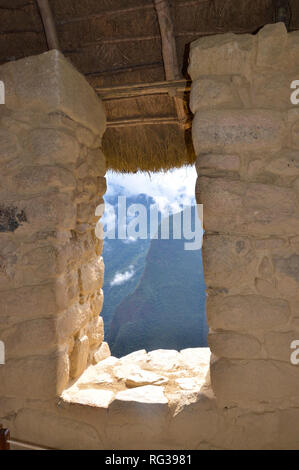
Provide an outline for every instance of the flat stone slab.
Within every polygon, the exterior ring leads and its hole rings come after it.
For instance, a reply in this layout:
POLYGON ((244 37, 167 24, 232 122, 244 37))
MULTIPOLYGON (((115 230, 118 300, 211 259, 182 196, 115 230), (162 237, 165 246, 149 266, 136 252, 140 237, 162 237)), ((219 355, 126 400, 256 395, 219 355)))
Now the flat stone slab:
POLYGON ((108 390, 101 390, 91 389, 81 390, 75 389, 71 389, 68 391, 63 392, 62 397, 66 402, 71 402, 102 408, 107 408, 113 400, 115 395, 112 391, 108 390))
POLYGON ((113 377, 109 374, 105 372, 101 372, 103 373, 97 373, 97 375, 95 376, 89 377, 87 376, 82 378, 78 380, 77 384, 79 387, 85 387, 89 385, 92 386, 110 384, 112 384, 114 381, 113 377))
POLYGON ((136 351, 125 356, 120 359, 120 362, 123 364, 131 363, 133 362, 135 364, 144 364, 147 360, 147 353, 145 349, 137 351, 136 351))
POLYGON ((172 350, 167 350, 161 349, 159 350, 152 351, 148 353, 148 358, 147 365, 153 369, 161 370, 166 371, 170 371, 179 367, 180 363, 180 357, 178 351, 172 350))
POLYGON ((119 363, 119 359, 113 356, 111 356, 101 361, 95 366, 94 366, 97 371, 102 371, 107 367, 109 368, 114 366, 119 363))
POLYGON ((126 386, 130 388, 134 387, 138 387, 146 385, 160 385, 165 384, 169 381, 168 380, 167 378, 149 371, 147 371, 140 369, 140 370, 134 373, 127 376, 125 380, 125 382, 126 386))
POLYGON ((209 366, 211 353, 209 348, 189 348, 180 351, 181 362, 187 367, 191 367, 192 368, 196 367, 209 366))
POLYGON ((131 389, 119 392, 114 399, 117 400, 127 402, 135 402, 149 404, 168 404, 168 400, 164 394, 164 387, 151 385, 148 385, 140 387, 131 389))
POLYGON ((142 372, 142 370, 138 365, 133 363, 128 363, 130 364, 124 364, 113 368, 113 373, 115 377, 119 380, 125 380, 129 375, 133 375, 137 373, 137 374, 142 372))
POLYGON ((180 389, 185 390, 192 390, 190 391, 200 390, 201 386, 200 381, 195 378, 191 378, 188 377, 184 378, 180 378, 175 380, 175 382, 179 385, 180 389))

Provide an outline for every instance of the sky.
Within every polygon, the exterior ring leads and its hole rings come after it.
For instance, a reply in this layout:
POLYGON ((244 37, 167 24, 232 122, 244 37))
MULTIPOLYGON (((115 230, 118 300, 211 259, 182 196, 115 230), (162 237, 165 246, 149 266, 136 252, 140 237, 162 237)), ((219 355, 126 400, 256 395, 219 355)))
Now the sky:
POLYGON ((125 189, 124 193, 128 196, 132 196, 140 194, 145 194, 152 197, 163 213, 168 204, 174 209, 180 210, 180 205, 188 206, 195 204, 195 193, 196 171, 194 167, 184 167, 179 169, 171 170, 165 173, 162 172, 149 174, 148 173, 122 174, 110 172, 106 175, 107 179, 107 191, 106 195, 110 196, 119 191, 119 185, 125 189))
MULTIPOLYGON (((194 167, 185 167, 165 172, 153 173, 121 174, 112 172, 108 172, 106 176, 107 180, 107 191, 105 196, 107 198, 121 194, 130 197, 138 196, 140 194, 144 194, 153 198, 158 207, 160 212, 166 213, 169 209, 174 212, 180 212, 184 206, 191 206, 195 204, 195 186, 197 175, 194 167)), ((111 286, 117 286, 126 282, 134 276, 135 272, 134 266, 130 266, 126 272, 117 272, 111 282, 111 286)), ((100 221, 104 224, 115 222, 115 213, 113 207, 106 202, 105 205, 105 212, 100 221)), ((135 242, 137 239, 129 239, 123 240, 124 243, 135 242)))

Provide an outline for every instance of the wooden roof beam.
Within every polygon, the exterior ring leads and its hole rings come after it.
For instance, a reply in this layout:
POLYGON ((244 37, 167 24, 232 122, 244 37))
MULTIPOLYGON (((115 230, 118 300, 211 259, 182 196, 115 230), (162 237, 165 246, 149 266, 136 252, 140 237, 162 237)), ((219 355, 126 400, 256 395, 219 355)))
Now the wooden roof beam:
MULTIPOLYGON (((158 18, 161 35, 162 45, 162 51, 165 73, 165 77, 167 81, 173 81, 181 78, 181 74, 179 69, 173 21, 172 20, 170 8, 168 0, 153 0, 158 18)), ((168 93, 174 97, 175 105, 178 117, 178 120, 181 127, 185 128, 187 117, 185 109, 184 102, 181 97, 176 96, 174 92, 172 95, 173 90, 168 93)))
POLYGON ((60 51, 60 47, 58 38, 54 19, 52 11, 48 0, 37 0, 37 2, 42 20, 44 28, 48 46, 49 50, 55 49, 60 51))

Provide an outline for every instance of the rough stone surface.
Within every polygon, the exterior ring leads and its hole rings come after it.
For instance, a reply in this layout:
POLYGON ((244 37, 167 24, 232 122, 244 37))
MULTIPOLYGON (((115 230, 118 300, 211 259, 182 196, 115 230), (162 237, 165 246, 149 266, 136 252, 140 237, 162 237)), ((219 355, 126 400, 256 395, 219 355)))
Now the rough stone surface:
POLYGON ((209 343, 212 352, 211 369, 211 385, 219 407, 227 407, 226 421, 228 431, 221 445, 238 448, 272 448, 276 445, 283 448, 293 442, 294 426, 290 422, 290 438, 277 438, 281 424, 278 409, 283 408, 284 416, 288 416, 288 410, 298 406, 299 399, 298 384, 299 377, 298 366, 291 363, 291 343, 298 338, 297 314, 299 279, 299 253, 298 236, 299 232, 298 179, 298 109, 291 102, 291 84, 299 74, 295 58, 299 52, 299 36, 287 33, 283 23, 264 26, 256 35, 239 37, 230 35, 200 39, 192 44, 189 70, 194 81, 192 89, 192 105, 195 113, 192 132, 197 161, 198 180, 196 187, 197 202, 203 204, 205 235, 203 245, 203 263, 208 294, 207 301, 207 315, 210 328, 209 343), (253 410, 232 417, 233 407, 253 410), (233 84, 233 90, 242 101, 232 100, 232 92, 227 83, 233 84), (210 92, 202 96, 206 82, 210 82, 210 92), (235 420, 231 429, 231 419, 235 420))
POLYGON ((90 129, 96 135, 102 135, 105 129, 106 120, 104 108, 93 89, 88 84, 85 79, 63 56, 60 52, 54 50, 43 54, 23 59, 16 62, 6 64, 1 67, 0 78, 6 85, 6 105, 8 109, 16 110, 23 109, 47 113, 62 112, 73 120, 90 129))
POLYGON ((290 101, 290 82, 298 78, 299 32, 287 33, 282 23, 265 27, 255 35, 226 34, 201 38, 192 44, 189 71, 194 82, 191 95, 191 106, 195 114, 193 132, 198 171, 197 200, 204 204, 205 238, 203 252, 212 356, 209 350, 159 351, 140 351, 120 359, 109 356, 103 342, 103 325, 99 316, 103 302, 103 263, 101 259, 102 244, 94 236, 96 220, 104 211, 96 209, 106 189, 104 157, 100 148, 105 119, 103 107, 82 76, 56 51, 0 66, 0 79, 7 84, 7 105, 0 108, 0 292, 0 339, 7 343, 7 363, 0 367, 0 423, 9 428, 14 438, 60 449, 298 449, 299 366, 291 363, 291 344, 299 338, 298 294, 299 220, 298 206, 299 176, 298 169, 299 111, 290 101), (150 382, 154 376, 167 379, 164 383, 150 382), (70 372, 82 375, 70 382, 70 372))
POLYGON ((98 217, 93 213, 84 229, 78 233, 77 227, 81 225, 81 205, 83 201, 91 207, 102 201, 99 193, 105 190, 105 159, 99 148, 106 123, 103 105, 85 80, 58 51, 48 53, 12 62, 0 67, 0 75, 6 86, 6 104, 0 107, 0 154, 1 166, 0 189, 0 289, 1 293, 0 314, 0 340, 5 341, 7 362, 0 370, 1 379, 0 402, 3 393, 25 399, 46 400, 53 399, 63 391, 71 378, 78 377, 92 361, 95 350, 99 348, 104 338, 103 321, 99 315, 102 307, 103 295, 101 289, 104 267, 101 257, 101 246, 95 238, 94 231, 98 217), (86 172, 78 171, 83 165, 86 172))

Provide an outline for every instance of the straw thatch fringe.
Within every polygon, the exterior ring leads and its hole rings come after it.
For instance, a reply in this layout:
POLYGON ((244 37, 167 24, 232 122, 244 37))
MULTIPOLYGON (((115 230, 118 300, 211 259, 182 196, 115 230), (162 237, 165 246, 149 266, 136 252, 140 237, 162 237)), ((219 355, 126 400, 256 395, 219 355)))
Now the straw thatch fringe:
POLYGON ((104 136, 103 143, 103 149, 107 159, 108 170, 125 173, 143 171, 155 172, 163 170, 166 171, 173 168, 179 168, 185 165, 192 165, 195 161, 195 156, 192 144, 190 130, 183 132, 178 125, 150 125, 146 126, 141 126, 122 128, 108 128, 104 136))

